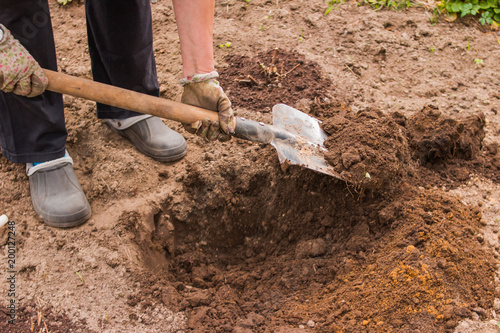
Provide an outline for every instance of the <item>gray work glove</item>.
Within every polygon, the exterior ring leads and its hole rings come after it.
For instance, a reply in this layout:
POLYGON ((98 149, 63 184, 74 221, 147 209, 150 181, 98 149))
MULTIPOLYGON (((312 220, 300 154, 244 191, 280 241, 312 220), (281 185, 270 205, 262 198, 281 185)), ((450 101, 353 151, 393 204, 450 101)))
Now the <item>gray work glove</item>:
POLYGON ((37 62, 21 44, 18 40, 14 38, 8 29, 4 26, 0 24, 1 35, 0 42, 0 90, 7 92, 12 92, 18 95, 33 97, 43 93, 48 84, 48 79, 45 75, 42 69, 37 62))
POLYGON ((231 107, 231 103, 216 79, 219 74, 215 71, 207 74, 197 74, 191 77, 185 78, 180 80, 180 84, 185 88, 180 102, 213 111, 218 112, 219 118, 218 122, 208 119, 200 120, 190 124, 183 124, 185 129, 189 132, 197 135, 211 141, 219 140, 220 141, 227 141, 231 139, 231 134, 234 134, 235 125, 236 123, 233 111, 231 107))

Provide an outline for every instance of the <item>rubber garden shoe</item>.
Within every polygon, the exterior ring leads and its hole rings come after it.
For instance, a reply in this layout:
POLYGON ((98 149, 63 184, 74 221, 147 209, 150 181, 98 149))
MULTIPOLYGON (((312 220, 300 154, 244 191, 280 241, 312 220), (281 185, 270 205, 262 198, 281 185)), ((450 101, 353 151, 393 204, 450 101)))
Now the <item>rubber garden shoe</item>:
POLYGON ((128 139, 132 142, 138 151, 156 160, 164 162, 171 162, 176 161, 184 157, 187 152, 187 144, 183 136, 177 132, 169 128, 160 118, 148 115, 143 115, 120 120, 116 119, 107 119, 106 122, 112 129, 128 139))
POLYGON ((34 164, 29 162, 27 165, 27 174, 29 178, 30 189, 32 201, 35 211, 44 221, 48 225, 52 227, 63 228, 74 227, 82 224, 90 218, 91 214, 91 208, 73 170, 73 159, 66 154, 66 156, 58 159, 47 162, 34 164))

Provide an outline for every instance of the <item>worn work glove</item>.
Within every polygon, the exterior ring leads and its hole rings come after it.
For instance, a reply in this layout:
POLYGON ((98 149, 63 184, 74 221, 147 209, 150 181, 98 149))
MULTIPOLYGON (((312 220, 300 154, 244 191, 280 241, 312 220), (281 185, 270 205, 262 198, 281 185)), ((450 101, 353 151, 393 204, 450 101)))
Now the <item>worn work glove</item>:
POLYGON ((36 61, 22 45, 11 35, 10 31, 0 24, 0 35, 4 35, 0 40, 0 90, 7 92, 12 92, 18 95, 33 97, 42 93, 46 88, 48 83, 48 79, 39 65, 36 61))
POLYGON ((185 129, 189 132, 202 137, 210 141, 227 141, 231 139, 231 134, 234 134, 235 125, 236 123, 233 111, 231 107, 231 103, 216 79, 219 73, 214 71, 206 74, 197 74, 191 77, 181 79, 180 84, 184 87, 184 91, 182 95, 181 102, 187 104, 218 112, 219 116, 219 122, 213 121, 206 119, 195 122, 191 124, 183 124, 185 129))

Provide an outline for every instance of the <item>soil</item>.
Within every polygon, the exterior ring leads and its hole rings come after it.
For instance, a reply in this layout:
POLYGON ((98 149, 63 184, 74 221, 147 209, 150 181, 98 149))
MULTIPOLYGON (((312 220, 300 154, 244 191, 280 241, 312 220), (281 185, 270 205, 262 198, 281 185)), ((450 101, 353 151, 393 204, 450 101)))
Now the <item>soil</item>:
POLYGON ((331 80, 322 75, 321 68, 314 62, 306 61, 304 56, 292 50, 275 48, 266 52, 261 52, 253 58, 243 55, 229 54, 223 59, 230 65, 220 71, 221 80, 226 92, 232 96, 231 100, 234 107, 246 107, 255 111, 270 112, 274 105, 280 103, 291 105, 302 99, 314 101, 323 100, 327 97, 332 85, 331 80))
POLYGON ((404 126, 399 126, 390 115, 385 115, 379 111, 365 110, 355 114, 351 112, 344 115, 340 113, 325 120, 324 127, 329 136, 325 143, 326 152, 325 159, 342 178, 362 191, 366 189, 379 189, 389 186, 391 182, 405 178, 413 167, 407 131, 404 126))
MULTIPOLYGON (((325 158, 346 181, 295 166, 281 168, 273 148, 236 139, 226 143, 208 143, 185 132, 179 124, 165 121, 188 139, 189 154, 177 164, 162 164, 139 154, 132 145, 95 118, 95 103, 65 96, 68 149, 75 162, 75 171, 92 206, 93 217, 81 227, 63 230, 46 227, 32 209, 25 167, 0 158, 0 212, 16 223, 16 324, 7 324, 9 297, 1 297, 0 332, 48 331, 53 332, 434 332, 497 332, 499 304, 500 156, 498 152, 500 96, 498 32, 488 33, 475 20, 433 22, 422 7, 401 12, 379 11, 347 1, 325 15, 326 3, 296 0, 226 1, 216 3, 215 53, 222 83, 239 116, 272 123, 271 106, 283 102, 321 120, 328 135, 325 158)), ((50 1, 60 72, 91 78, 86 39, 83 3, 75 1, 64 7, 50 1)), ((152 4, 158 72, 162 98, 178 99, 182 89, 176 83, 181 76, 180 52, 171 2, 160 0, 152 4)), ((5 228, 0 231, 1 271, 8 272, 8 249, 5 228)), ((7 296, 10 284, 3 282, 0 292, 7 296)))

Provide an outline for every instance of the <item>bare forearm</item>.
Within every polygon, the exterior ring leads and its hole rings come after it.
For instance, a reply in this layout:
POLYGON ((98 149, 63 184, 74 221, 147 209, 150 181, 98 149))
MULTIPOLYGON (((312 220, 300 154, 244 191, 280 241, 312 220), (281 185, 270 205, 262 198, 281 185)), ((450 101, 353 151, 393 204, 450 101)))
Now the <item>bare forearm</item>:
POLYGON ((214 70, 213 39, 214 0, 173 0, 174 9, 176 18, 180 41, 183 65, 183 73, 184 77, 191 76, 195 74, 199 74, 208 73, 214 70))

